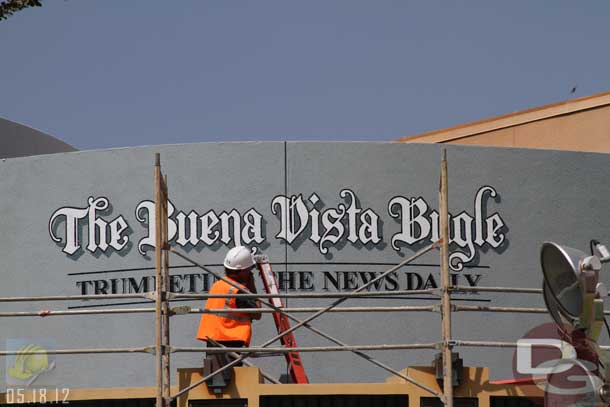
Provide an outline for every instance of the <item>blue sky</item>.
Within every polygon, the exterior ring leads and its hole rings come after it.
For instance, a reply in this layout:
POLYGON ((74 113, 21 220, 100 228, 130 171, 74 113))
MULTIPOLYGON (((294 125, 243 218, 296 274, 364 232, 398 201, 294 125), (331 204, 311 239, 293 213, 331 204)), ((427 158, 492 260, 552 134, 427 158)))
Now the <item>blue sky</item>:
POLYGON ((227 140, 388 140, 551 103, 610 90, 610 2, 606 1, 371 1, 291 1, 202 1, 43 0, 43 7, 20 12, 0 23, 0 117, 22 123, 55 136, 80 149, 227 140))

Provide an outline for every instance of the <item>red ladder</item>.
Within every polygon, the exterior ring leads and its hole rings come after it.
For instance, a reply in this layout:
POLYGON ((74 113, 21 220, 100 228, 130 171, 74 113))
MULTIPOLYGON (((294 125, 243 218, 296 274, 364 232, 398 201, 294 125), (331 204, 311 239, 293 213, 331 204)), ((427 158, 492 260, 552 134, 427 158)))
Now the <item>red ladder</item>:
MULTIPOLYGON (((280 294, 277 282, 268 259, 267 255, 257 255, 255 258, 261 277, 264 283, 265 291, 269 294, 278 294, 278 297, 273 297, 269 299, 272 304, 279 308, 285 307, 282 300, 279 296, 280 294)), ((298 352, 284 353, 290 374, 293 383, 301 384, 305 384, 309 383, 305 370, 298 352)), ((284 332, 290 328, 290 323, 288 318, 282 312, 274 312, 272 315, 277 328, 278 334, 284 332)), ((296 341, 292 332, 279 338, 284 347, 291 348, 297 347, 296 341)))

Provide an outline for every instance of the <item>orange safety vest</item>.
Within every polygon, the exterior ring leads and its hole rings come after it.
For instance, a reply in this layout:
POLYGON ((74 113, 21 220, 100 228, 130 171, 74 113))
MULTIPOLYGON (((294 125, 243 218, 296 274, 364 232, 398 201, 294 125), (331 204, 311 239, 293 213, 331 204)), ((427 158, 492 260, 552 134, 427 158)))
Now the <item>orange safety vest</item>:
MULTIPOLYGON (((251 319, 250 314, 230 311, 225 312, 227 313, 215 314, 207 313, 202 315, 196 338, 205 341, 209 337, 217 341, 243 341, 248 347, 251 339, 251 319)), ((205 309, 237 309, 236 298, 222 298, 208 298, 206 302, 205 309)), ((239 290, 221 279, 212 285, 209 294, 237 294, 239 290)), ((246 287, 232 280, 237 286, 245 288, 246 287)))

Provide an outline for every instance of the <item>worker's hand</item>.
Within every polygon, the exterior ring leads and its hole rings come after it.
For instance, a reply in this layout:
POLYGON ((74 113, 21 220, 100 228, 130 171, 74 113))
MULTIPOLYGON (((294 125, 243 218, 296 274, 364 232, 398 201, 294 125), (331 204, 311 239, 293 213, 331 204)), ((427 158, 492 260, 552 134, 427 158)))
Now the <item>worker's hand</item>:
MULTIPOLYGON (((260 313, 255 313, 251 314, 251 318, 254 320, 260 320, 262 316, 262 313, 258 312, 260 313)), ((256 308, 261 308, 261 302, 258 300, 256 300, 256 308)))
POLYGON ((255 284, 254 279, 254 275, 253 273, 249 273, 248 279, 246 285, 247 289, 253 293, 257 293, 256 285, 255 284))

